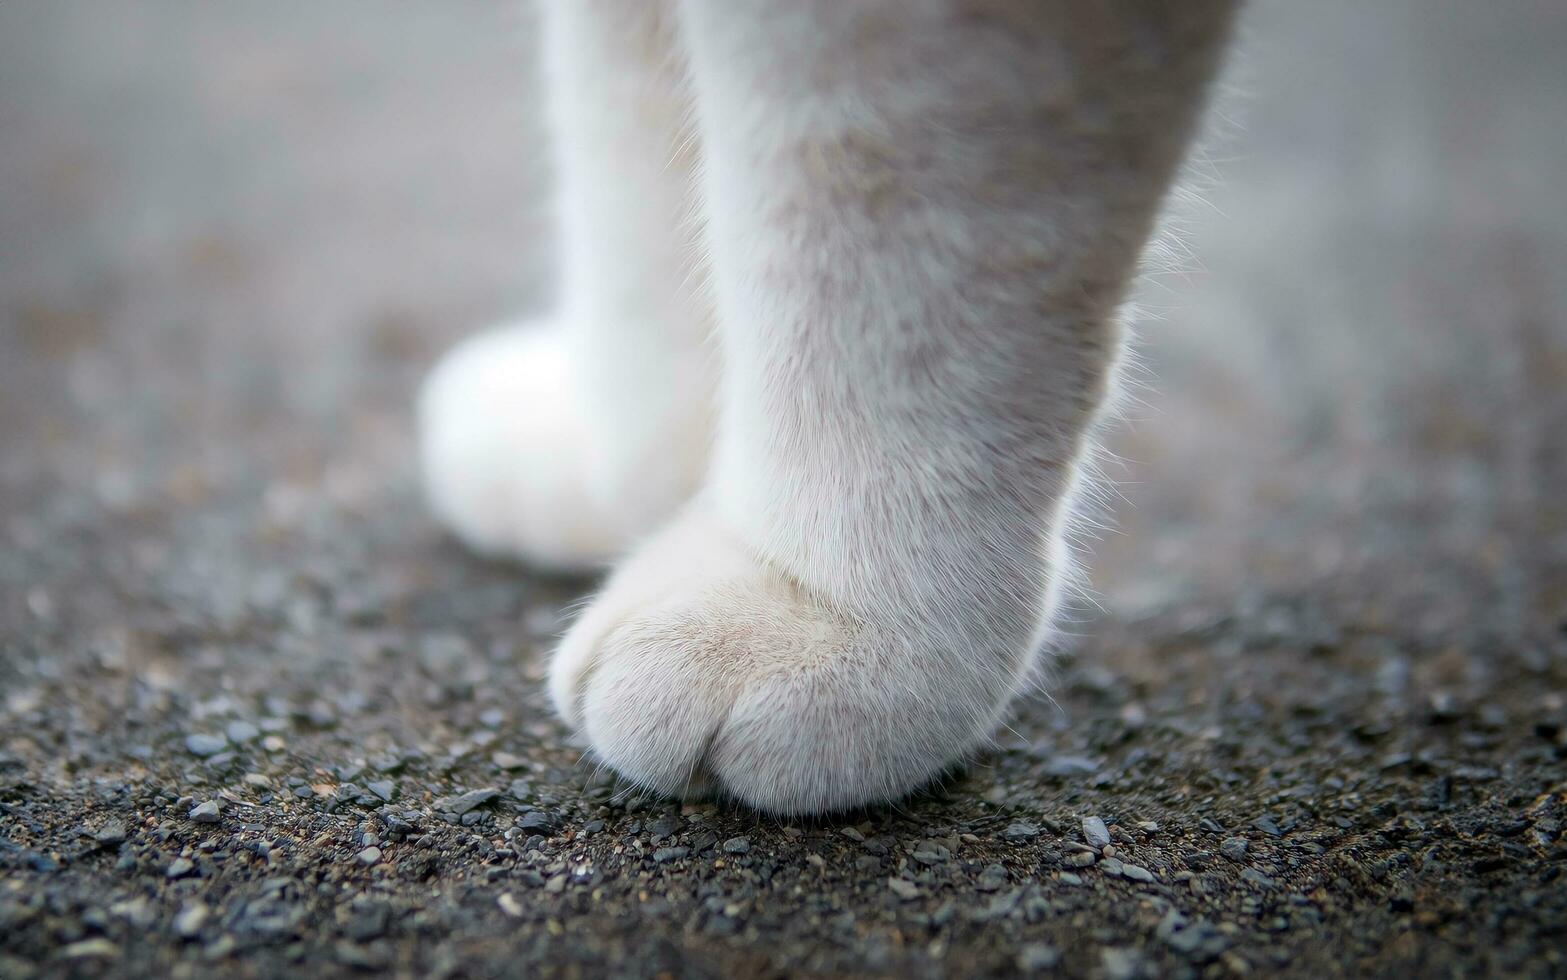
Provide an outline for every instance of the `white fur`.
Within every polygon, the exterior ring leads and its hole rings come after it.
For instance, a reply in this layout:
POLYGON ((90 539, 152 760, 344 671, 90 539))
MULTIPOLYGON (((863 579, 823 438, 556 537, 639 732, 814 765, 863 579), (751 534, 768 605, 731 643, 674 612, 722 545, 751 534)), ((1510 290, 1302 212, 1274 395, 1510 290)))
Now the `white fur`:
POLYGON ((469 546, 482 553, 505 556, 525 550, 531 561, 567 570, 612 557, 623 543, 613 507, 598 504, 585 494, 588 435, 559 331, 533 325, 492 331, 468 340, 445 357, 426 383, 420 399, 421 465, 427 493, 436 514, 469 546))
POLYGON ((439 517, 467 543, 486 552, 565 571, 596 567, 657 526, 697 489, 706 466, 712 436, 716 366, 708 342, 713 317, 691 215, 695 159, 681 65, 672 46, 673 23, 662 5, 631 0, 560 1, 547 10, 544 52, 557 161, 564 275, 559 312, 548 321, 509 327, 458 347, 434 370, 421 398, 420 437, 426 488, 439 517))
MULTIPOLYGON (((1191 127, 1228 21, 1228 0, 1166 0, 1143 4, 1042 0, 683 0, 676 33, 642 0, 561 0, 547 8, 554 65, 593 57, 636 22, 647 45, 673 44, 660 63, 687 64, 700 134, 676 145, 700 148, 700 188, 723 362, 717 449, 702 495, 622 564, 558 650, 549 685, 558 708, 607 762, 629 778, 668 793, 721 791, 776 813, 814 812, 897 798, 981 744, 1031 674, 1069 572, 1063 538, 1093 423, 1108 393, 1121 341, 1114 315, 1191 127)), ((597 196, 606 161, 569 161, 563 193, 597 201, 568 212, 568 240, 592 240, 631 199, 597 196)), ((646 97, 644 78, 635 96, 603 84, 574 91, 562 131, 619 132, 627 98, 646 97)), ((658 363, 615 392, 627 404, 667 405, 684 387, 658 363)), ((589 442, 622 460, 645 448, 646 433, 599 430, 613 413, 589 410, 589 442)), ((568 249, 567 298, 593 292, 595 248, 568 249)), ((682 292, 692 280, 664 277, 672 309, 701 316, 701 301, 682 292)), ((625 65, 596 63, 598 74, 621 76, 625 65)), ((626 356, 599 344, 599 364, 626 356)), ((486 467, 449 479, 479 483, 486 467)))

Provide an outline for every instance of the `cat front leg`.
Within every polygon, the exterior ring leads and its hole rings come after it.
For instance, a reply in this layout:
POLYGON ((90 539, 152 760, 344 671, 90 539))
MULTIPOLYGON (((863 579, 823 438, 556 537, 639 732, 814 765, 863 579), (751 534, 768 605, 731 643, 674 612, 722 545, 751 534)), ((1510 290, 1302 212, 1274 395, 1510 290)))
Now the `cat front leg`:
POLYGON ((658 525, 690 496, 706 470, 717 371, 707 343, 713 319, 693 215, 698 143, 690 123, 685 71, 671 8, 653 0, 549 0, 542 5, 543 47, 560 214, 562 282, 557 310, 536 322, 510 325, 472 338, 452 351, 433 371, 421 395, 419 417, 423 477, 434 511, 460 538, 478 550, 569 570, 594 567, 658 525))
POLYGON ((563 715, 583 731, 603 760, 633 780, 669 793, 721 791, 768 811, 807 814, 897 798, 980 747, 1033 673, 1072 570, 1063 537, 1094 426, 1110 392, 1122 340, 1115 316, 1215 69, 1231 10, 1223 0, 1173 0, 1132 4, 1083 0, 688 0, 683 9, 707 161, 704 184, 725 361, 720 434, 714 470, 699 499, 624 564, 565 640, 552 665, 551 691, 563 715))

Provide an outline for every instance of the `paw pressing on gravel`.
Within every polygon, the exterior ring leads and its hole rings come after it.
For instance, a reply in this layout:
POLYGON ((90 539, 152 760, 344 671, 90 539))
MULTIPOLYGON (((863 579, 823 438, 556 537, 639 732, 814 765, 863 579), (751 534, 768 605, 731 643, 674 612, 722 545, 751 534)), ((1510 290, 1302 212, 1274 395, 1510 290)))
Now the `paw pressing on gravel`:
POLYGON ((1026 673, 1023 656, 1001 670, 961 651, 939 648, 922 635, 852 619, 761 562, 699 505, 687 511, 625 561, 559 647, 550 669, 550 693, 562 717, 581 731, 604 762, 635 783, 675 796, 729 795, 764 811, 786 814, 823 812, 899 798, 957 762, 987 738, 1026 673))

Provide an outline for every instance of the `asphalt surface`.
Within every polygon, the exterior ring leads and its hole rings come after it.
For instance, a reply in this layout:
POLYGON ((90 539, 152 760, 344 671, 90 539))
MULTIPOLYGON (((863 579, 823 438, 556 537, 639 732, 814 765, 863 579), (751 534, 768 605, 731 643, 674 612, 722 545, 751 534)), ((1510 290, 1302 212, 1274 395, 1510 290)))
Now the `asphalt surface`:
POLYGON ((1118 487, 1092 566, 1097 601, 1080 609, 1048 695, 1029 700, 979 764, 897 807, 805 823, 643 797, 592 766, 549 713, 540 686, 547 646, 590 583, 556 582, 472 558, 441 536, 420 507, 411 465, 410 393, 443 346, 485 321, 547 306, 553 270, 528 17, 505 4, 31 2, 0 7, 0 977, 398 974, 408 976, 1073 976, 1077 977, 1567 975, 1567 253, 1567 126, 1562 126, 1567 20, 1552 1, 1262 4, 1252 12, 1194 202, 1180 206, 1178 259, 1142 290, 1147 386, 1113 441, 1118 487))

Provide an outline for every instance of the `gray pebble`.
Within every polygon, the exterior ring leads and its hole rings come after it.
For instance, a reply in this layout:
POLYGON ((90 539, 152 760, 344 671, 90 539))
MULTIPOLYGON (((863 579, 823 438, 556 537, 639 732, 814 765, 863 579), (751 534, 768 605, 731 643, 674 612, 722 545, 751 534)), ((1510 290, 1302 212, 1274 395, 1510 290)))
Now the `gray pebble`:
POLYGON ((993 863, 987 866, 981 873, 974 886, 979 890, 989 892, 996 891, 1008 884, 1010 877, 1006 869, 1003 865, 993 863))
POLYGON ((436 800, 431 806, 438 811, 447 811, 462 816, 500 796, 500 790, 493 788, 481 788, 457 795, 436 800))
POLYGON ((1111 843, 1110 835, 1103 820, 1095 815, 1082 818, 1082 830, 1085 841, 1090 845, 1096 848, 1101 848, 1111 843))
POLYGON ((724 851, 729 854, 740 855, 748 853, 751 848, 751 844, 747 837, 736 837, 725 841, 722 846, 724 851))
POLYGON ((105 846, 113 846, 123 843, 128 836, 124 822, 117 820, 109 820, 92 837, 98 843, 105 846))
POLYGON ((1058 777, 1066 777, 1090 775, 1096 772, 1099 765, 1091 759, 1081 756, 1054 756, 1044 765, 1044 770, 1047 775, 1058 777))
POLYGON ((254 724, 243 720, 236 720, 228 724, 225 728, 225 733, 229 741, 239 745, 245 744, 254 740, 259 737, 260 731, 254 724))
POLYGON ((1121 876, 1131 880, 1147 883, 1151 883, 1155 881, 1155 877, 1149 870, 1137 865, 1123 863, 1121 870, 1121 876))
POLYGON ((225 750, 228 744, 227 739, 221 735, 205 734, 191 734, 186 737, 185 744, 188 751, 199 757, 205 758, 213 756, 225 750))
POLYGON ((683 859, 689 855, 689 848, 683 847, 666 847, 655 850, 653 857, 656 863, 664 864, 683 859))
POLYGON ((214 799, 205 801, 189 811, 188 818, 196 823, 211 824, 220 822, 222 809, 220 802, 214 799))
POLYGON ((366 784, 367 789, 377 797, 386 802, 391 802, 397 794, 397 788, 395 782, 388 780, 376 780, 366 784))
POLYGON ((1138 972, 1139 962, 1135 951, 1121 948, 1107 948, 1102 951, 1102 959, 1105 975, 1111 980, 1131 980, 1138 972))
POLYGON ((60 950, 58 955, 64 959, 80 959, 98 957, 113 959, 120 956, 120 947, 102 936, 89 939, 81 940, 65 946, 60 950))
POLYGON ((1006 827, 1002 832, 1002 837, 1009 842, 1019 843, 1028 841, 1039 834, 1039 827, 1027 822, 1016 822, 1006 827))
POLYGON ((945 862, 951 857, 950 851, 946 847, 931 841, 921 841, 910 855, 914 860, 924 865, 933 865, 945 862))
POLYGON ((1232 837, 1223 841, 1220 846, 1220 850, 1223 855, 1231 860, 1240 861, 1246 856, 1248 849, 1248 843, 1244 838, 1232 837))
POLYGON ((389 953, 382 945, 373 943, 366 945, 350 942, 338 942, 334 948, 335 955, 338 962, 357 970, 371 973, 384 972, 389 963, 389 953))
POLYGON ((533 810, 522 815, 516 823, 518 829, 548 836, 553 834, 559 828, 560 820, 554 814, 540 810, 533 810))
POLYGON ((195 864, 189 859, 181 857, 175 860, 168 866, 165 873, 168 878, 175 879, 187 876, 194 872, 195 864))
POLYGON ((368 846, 359 851, 356 856, 356 860, 361 864, 365 866, 372 866, 380 862, 383 856, 382 850, 376 846, 368 846))
POLYGON ((1060 963, 1060 954, 1055 948, 1043 944, 1031 943, 1023 947, 1019 952, 1016 958, 1017 967, 1022 972, 1029 973, 1053 969, 1060 963))
POLYGON ((173 926, 176 934, 185 939, 190 939, 197 936, 208 919, 211 911, 204 903, 194 902, 184 906, 174 919, 173 926))

